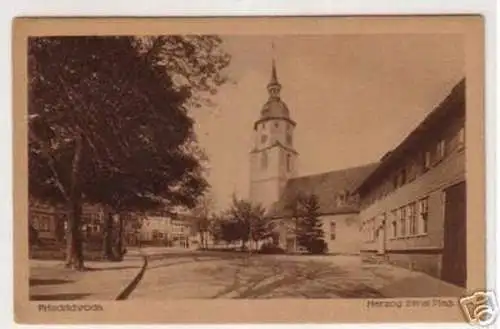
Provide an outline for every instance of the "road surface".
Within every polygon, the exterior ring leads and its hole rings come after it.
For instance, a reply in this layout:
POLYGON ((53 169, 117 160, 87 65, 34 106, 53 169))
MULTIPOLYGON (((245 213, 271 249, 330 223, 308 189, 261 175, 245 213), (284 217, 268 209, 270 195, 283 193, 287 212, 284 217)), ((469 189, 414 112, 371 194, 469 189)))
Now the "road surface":
POLYGON ((389 297, 384 295, 383 288, 396 281, 407 279, 413 272, 387 265, 362 264, 358 256, 334 256, 250 255, 244 253, 199 251, 167 251, 157 248, 143 251, 148 255, 149 264, 141 281, 129 297, 130 300, 148 299, 153 300, 188 298, 194 299, 233 298, 255 299, 260 298, 366 298, 389 297))

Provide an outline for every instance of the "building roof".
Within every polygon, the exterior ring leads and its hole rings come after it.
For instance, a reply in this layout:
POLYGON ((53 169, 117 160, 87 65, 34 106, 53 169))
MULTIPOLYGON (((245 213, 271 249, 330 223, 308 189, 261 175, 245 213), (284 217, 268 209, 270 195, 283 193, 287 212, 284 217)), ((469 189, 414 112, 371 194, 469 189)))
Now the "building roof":
POLYGON ((396 147, 385 154, 380 161, 380 165, 368 176, 360 184, 356 189, 357 192, 362 193, 370 186, 379 180, 386 173, 394 168, 398 163, 400 159, 404 158, 409 154, 415 154, 416 149, 420 148, 432 134, 437 131, 441 131, 442 127, 446 125, 450 117, 456 117, 465 115, 465 78, 458 82, 447 96, 434 110, 430 112, 418 126, 396 147))
POLYGON ((288 214, 286 208, 294 199, 300 195, 317 195, 320 208, 320 214, 335 214, 359 212, 358 200, 341 204, 337 204, 337 195, 344 193, 348 198, 355 188, 364 179, 377 167, 378 163, 373 163, 365 165, 318 174, 293 178, 289 180, 279 201, 272 206, 268 214, 271 217, 284 217, 288 214))

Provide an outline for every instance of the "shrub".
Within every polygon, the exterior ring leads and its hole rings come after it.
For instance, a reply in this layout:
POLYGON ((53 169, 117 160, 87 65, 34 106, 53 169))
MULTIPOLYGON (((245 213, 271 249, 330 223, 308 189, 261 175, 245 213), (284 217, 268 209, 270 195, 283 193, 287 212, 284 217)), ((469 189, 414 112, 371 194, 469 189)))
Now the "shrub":
POLYGON ((283 249, 276 245, 271 243, 264 243, 260 248, 258 252, 264 254, 282 254, 286 252, 283 249))
POLYGON ((319 239, 317 240, 313 240, 307 247, 309 253, 314 254, 322 254, 326 253, 328 249, 327 246, 326 242, 323 240, 319 239))

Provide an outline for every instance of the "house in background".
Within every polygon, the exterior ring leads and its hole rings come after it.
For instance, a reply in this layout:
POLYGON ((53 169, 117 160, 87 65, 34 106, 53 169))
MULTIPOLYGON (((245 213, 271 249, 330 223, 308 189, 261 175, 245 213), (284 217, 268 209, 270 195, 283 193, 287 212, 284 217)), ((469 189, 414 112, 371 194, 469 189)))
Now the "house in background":
POLYGON ((180 214, 173 214, 165 212, 149 212, 141 215, 141 222, 139 230, 139 239, 141 243, 150 244, 154 244, 170 246, 174 246, 189 247, 189 242, 191 234, 191 230, 192 224, 189 216, 180 214))
POLYGON ((37 200, 30 198, 28 212, 28 221, 31 232, 40 240, 52 240, 62 242, 65 238, 65 224, 67 220, 67 212, 62 206, 52 205, 37 201, 37 200))
POLYGON ((466 189, 465 162, 465 80, 462 80, 451 92, 447 98, 438 106, 393 150, 383 157, 379 166, 360 185, 355 191, 360 194, 361 208, 360 217, 362 225, 363 242, 361 250, 364 256, 377 256, 398 265, 425 272, 454 284, 465 286, 466 278, 466 189))
MULTIPOLYGON (((65 234, 67 227, 67 223, 69 212, 63 205, 53 205, 41 202, 30 197, 29 203, 28 214, 30 230, 41 240, 53 241, 61 243, 65 241, 65 234)), ((104 206, 89 204, 84 204, 82 207, 81 222, 82 220, 82 235, 84 239, 100 239, 102 232, 102 227, 105 216, 109 216, 109 212, 104 206)))

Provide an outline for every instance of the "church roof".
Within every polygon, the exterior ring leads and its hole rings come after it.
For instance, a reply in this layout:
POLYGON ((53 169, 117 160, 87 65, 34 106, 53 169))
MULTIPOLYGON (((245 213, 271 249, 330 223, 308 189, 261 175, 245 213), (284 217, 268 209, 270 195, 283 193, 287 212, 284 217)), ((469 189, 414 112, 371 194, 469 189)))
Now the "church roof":
POLYGON ((259 120, 255 123, 254 128, 256 127, 258 123, 272 119, 283 119, 288 121, 292 124, 295 125, 294 121, 290 119, 290 115, 288 107, 285 102, 281 99, 280 95, 281 85, 279 82, 275 62, 273 58, 272 64, 271 77, 270 81, 267 86, 269 94, 269 98, 263 106, 261 111, 259 120))
POLYGON ((312 175, 299 177, 288 180, 283 193, 279 201, 274 204, 269 211, 268 216, 273 217, 284 217, 289 216, 287 208, 294 199, 300 195, 317 195, 320 208, 320 214, 332 214, 351 213, 359 211, 359 206, 357 198, 351 194, 362 181, 376 169, 378 162, 366 165, 312 175), (338 196, 343 194, 346 199, 344 202, 339 202, 338 196))
POLYGON ((261 112, 261 119, 266 118, 289 118, 289 110, 286 104, 279 98, 270 98, 264 105, 261 112))

